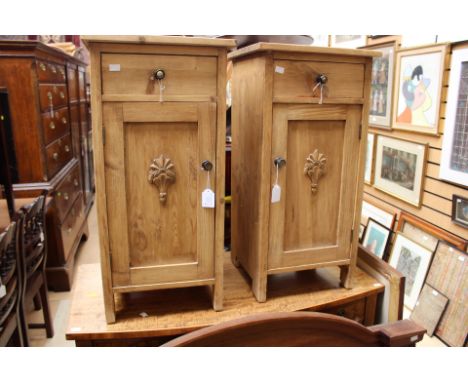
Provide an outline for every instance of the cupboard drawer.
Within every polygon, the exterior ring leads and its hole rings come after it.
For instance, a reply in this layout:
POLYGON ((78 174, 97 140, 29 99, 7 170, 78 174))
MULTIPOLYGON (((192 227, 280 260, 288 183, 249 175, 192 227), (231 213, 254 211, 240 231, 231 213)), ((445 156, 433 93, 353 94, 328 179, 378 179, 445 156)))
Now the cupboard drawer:
POLYGON ((364 64, 356 63, 322 62, 306 61, 280 60, 274 60, 274 81, 273 92, 274 102, 305 102, 320 99, 320 90, 318 86, 315 90, 317 76, 324 74, 328 79, 323 91, 323 101, 331 100, 336 102, 347 101, 353 102, 353 99, 357 102, 364 97, 364 64))
POLYGON ((66 86, 57 84, 58 85, 39 85, 39 93, 40 99, 41 111, 45 112, 50 111, 51 108, 57 108, 67 106, 68 102, 67 91, 66 86))
POLYGON ((56 83, 54 82, 64 83, 66 79, 65 70, 64 66, 59 64, 45 62, 43 61, 38 61, 36 67, 39 82, 51 82, 56 83))
POLYGON ((74 201, 75 201, 81 190, 81 186, 79 166, 77 163, 76 165, 64 178, 61 182, 57 187, 55 193, 55 198, 59 219, 62 222, 65 218, 68 212, 74 201))
POLYGON ((50 112, 42 114, 43 127, 45 143, 47 145, 59 138, 63 136, 69 132, 69 123, 68 108, 64 108, 54 111, 53 118, 50 112))
POLYGON ((322 312, 337 315, 351 319, 362 324, 365 318, 365 313, 366 301, 365 299, 361 299, 356 301, 336 307, 325 310, 322 312))
POLYGON ((48 177, 50 178, 54 176, 68 161, 70 161, 73 155, 72 150, 71 139, 69 134, 64 137, 59 139, 47 147, 46 148, 46 156, 48 172, 48 177))
POLYGON ((84 210, 83 197, 81 192, 73 205, 64 221, 60 227, 65 258, 66 260, 71 252, 74 243, 76 239, 82 223, 84 219, 84 210))
POLYGON ((151 95, 159 96, 159 88, 158 81, 152 81, 150 77, 155 69, 162 69, 166 73, 163 82, 164 88, 163 96, 169 100, 177 100, 171 97, 177 96, 183 99, 196 100, 205 99, 217 95, 217 59, 213 57, 189 56, 133 54, 102 54, 102 79, 104 95, 151 95))

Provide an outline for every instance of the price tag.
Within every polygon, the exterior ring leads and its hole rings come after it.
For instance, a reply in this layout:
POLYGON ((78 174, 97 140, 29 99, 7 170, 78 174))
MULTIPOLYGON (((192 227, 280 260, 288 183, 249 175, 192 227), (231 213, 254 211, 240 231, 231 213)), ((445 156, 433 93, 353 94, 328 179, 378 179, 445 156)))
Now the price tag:
POLYGON ((202 193, 202 207, 205 208, 215 208, 215 194, 211 189, 207 188, 202 193))
POLYGON ((120 72, 121 68, 120 64, 109 64, 109 71, 112 72, 120 72))
POLYGON ((277 66, 275 68, 275 72, 280 74, 284 74, 285 69, 283 68, 285 67, 277 66))
POLYGON ((438 296, 439 294, 437 291, 433 290, 432 293, 434 296, 438 296))
POLYGON ((1 280, 1 276, 0 279, 0 298, 3 298, 7 293, 6 286, 4 285, 3 284, 1 280))
POLYGON ((271 203, 276 203, 280 201, 281 197, 281 187, 277 184, 275 184, 272 189, 271 203))

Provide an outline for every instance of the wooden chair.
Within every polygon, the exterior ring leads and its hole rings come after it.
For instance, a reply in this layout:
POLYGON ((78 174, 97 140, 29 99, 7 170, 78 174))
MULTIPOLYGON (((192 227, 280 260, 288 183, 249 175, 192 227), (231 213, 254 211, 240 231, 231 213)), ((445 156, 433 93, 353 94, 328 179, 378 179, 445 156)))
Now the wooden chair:
POLYGON ((295 312, 293 313, 268 313, 246 317, 219 324, 192 332, 168 342, 164 346, 306 346, 413 346, 422 339, 426 330, 409 320, 398 321, 391 324, 366 327, 354 321, 338 316, 323 313, 305 312, 295 312))
POLYGON ((20 313, 21 283, 21 277, 19 257, 19 236, 18 223, 21 224, 22 217, 19 217, 17 222, 12 222, 4 232, 0 233, 0 279, 1 277, 0 287, 2 290, 0 294, 0 346, 23 346, 23 339, 20 313))
POLYGON ((23 294, 21 312, 25 346, 29 346, 28 329, 45 329, 47 338, 53 337, 53 324, 49 306, 46 274, 45 270, 47 257, 47 250, 45 230, 45 211, 46 191, 40 196, 34 202, 21 208, 24 218, 22 228, 21 252, 23 280, 23 294), (28 325, 27 314, 27 307, 33 302, 36 310, 42 309, 45 322, 40 324, 32 323, 28 325))

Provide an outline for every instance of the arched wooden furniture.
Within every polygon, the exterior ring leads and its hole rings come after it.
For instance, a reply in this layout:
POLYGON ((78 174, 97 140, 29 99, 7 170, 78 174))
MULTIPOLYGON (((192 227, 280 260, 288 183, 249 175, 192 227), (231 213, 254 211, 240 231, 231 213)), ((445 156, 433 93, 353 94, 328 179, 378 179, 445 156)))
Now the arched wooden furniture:
POLYGON ((22 229, 22 244, 21 249, 22 269, 24 281, 23 284, 22 319, 25 345, 28 346, 29 342, 27 334, 27 329, 46 329, 47 338, 53 337, 53 324, 48 301, 47 282, 45 270, 47 251, 45 229, 45 208, 46 192, 32 203, 21 208, 24 218, 22 229), (33 300, 35 308, 38 311, 42 306, 44 323, 38 324, 28 324, 27 315, 27 308, 33 300))
MULTIPOLYGON (((23 340, 19 310, 21 291, 21 280, 18 251, 18 223, 13 221, 0 235, 0 279, 1 277, 0 288, 4 289, 0 292, 0 346, 5 346, 9 345, 18 346, 23 346, 23 340)), ((21 222, 21 217, 19 217, 19 222, 21 222)))
POLYGON ((293 313, 270 313, 251 316, 223 323, 195 331, 168 342, 163 346, 302 346, 412 346, 422 338, 426 330, 409 320, 398 321, 391 324, 367 327, 348 319, 330 314, 306 312, 297 312, 293 313))

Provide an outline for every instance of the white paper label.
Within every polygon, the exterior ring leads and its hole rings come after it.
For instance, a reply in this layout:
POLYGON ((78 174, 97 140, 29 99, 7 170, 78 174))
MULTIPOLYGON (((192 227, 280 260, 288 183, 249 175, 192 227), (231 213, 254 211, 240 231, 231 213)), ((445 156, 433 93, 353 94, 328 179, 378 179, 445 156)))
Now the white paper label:
POLYGON ((432 293, 434 296, 438 296, 439 294, 437 291, 433 290, 432 293))
POLYGON ((81 327, 73 327, 69 330, 72 332, 79 332, 81 331, 81 327))
POLYGON ((215 194, 212 190, 207 188, 202 193, 202 207, 205 208, 215 208, 215 194))
POLYGON ((275 67, 275 72, 281 74, 283 74, 285 70, 284 67, 278 66, 275 67))
POLYGON ((112 72, 119 72, 121 69, 120 64, 109 64, 109 71, 112 72))
POLYGON ((414 342, 418 340, 418 336, 416 334, 414 337, 413 335, 410 339, 411 342, 414 342))
POLYGON ((6 286, 2 284, 1 286, 0 284, 0 298, 3 298, 7 293, 6 286))
POLYGON ((145 312, 141 312, 139 315, 143 318, 149 317, 149 315, 145 312))
POLYGON ((281 187, 277 184, 275 184, 272 189, 271 203, 276 203, 280 201, 281 197, 281 187))
POLYGON ((465 260, 465 256, 461 255, 462 256, 459 256, 458 260, 462 262, 466 261, 465 260))

